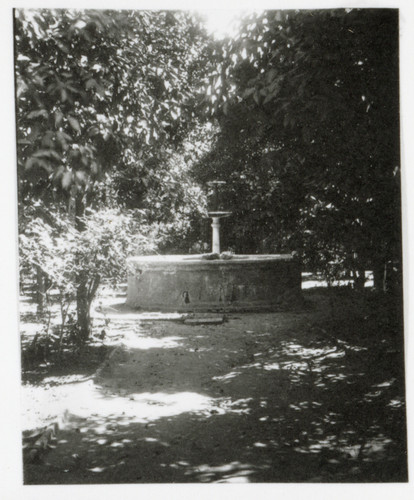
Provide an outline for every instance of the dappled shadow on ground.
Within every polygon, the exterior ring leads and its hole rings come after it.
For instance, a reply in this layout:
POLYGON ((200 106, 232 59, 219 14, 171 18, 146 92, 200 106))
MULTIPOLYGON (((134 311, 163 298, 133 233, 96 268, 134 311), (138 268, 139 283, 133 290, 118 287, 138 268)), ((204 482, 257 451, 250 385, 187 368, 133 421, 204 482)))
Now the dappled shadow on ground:
POLYGON ((125 332, 123 343, 103 365, 94 382, 89 381, 75 392, 53 450, 39 464, 26 464, 24 481, 28 484, 193 482, 335 482, 406 481, 406 461, 403 352, 400 320, 393 307, 362 296, 356 310, 355 295, 349 301, 344 294, 332 304, 333 311, 326 307, 301 314, 288 313, 232 316, 227 323, 217 326, 193 326, 164 322, 146 325, 124 324, 125 332))
POLYGON ((121 339, 122 333, 114 331, 107 335, 106 327, 107 323, 104 318, 95 318, 94 323, 93 333, 86 345, 79 345, 73 335, 73 322, 74 312, 72 311, 72 323, 68 322, 64 326, 62 335, 60 315, 57 303, 50 305, 50 310, 42 313, 36 313, 36 304, 27 296, 22 296, 20 300, 20 328, 22 380, 23 384, 43 385, 60 384, 93 375, 96 370, 116 343, 121 339))

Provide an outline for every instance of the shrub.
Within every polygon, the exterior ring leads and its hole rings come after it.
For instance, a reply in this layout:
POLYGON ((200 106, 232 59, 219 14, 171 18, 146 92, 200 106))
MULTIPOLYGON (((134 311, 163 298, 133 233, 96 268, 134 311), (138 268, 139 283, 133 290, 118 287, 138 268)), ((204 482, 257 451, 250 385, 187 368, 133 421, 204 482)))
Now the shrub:
POLYGON ((126 257, 131 254, 153 253, 156 249, 149 226, 143 222, 142 213, 129 211, 122 213, 117 209, 95 211, 89 210, 82 220, 83 231, 77 230, 69 217, 58 212, 51 214, 47 222, 44 217, 33 214, 26 218, 24 227, 19 236, 21 280, 35 271, 40 273, 47 285, 43 292, 46 303, 50 303, 50 293, 53 289, 60 306, 61 316, 61 338, 62 338, 69 307, 77 299, 77 316, 78 340, 83 341, 89 336, 90 318, 90 307, 102 279, 108 279, 114 284, 125 278, 126 268, 126 257))

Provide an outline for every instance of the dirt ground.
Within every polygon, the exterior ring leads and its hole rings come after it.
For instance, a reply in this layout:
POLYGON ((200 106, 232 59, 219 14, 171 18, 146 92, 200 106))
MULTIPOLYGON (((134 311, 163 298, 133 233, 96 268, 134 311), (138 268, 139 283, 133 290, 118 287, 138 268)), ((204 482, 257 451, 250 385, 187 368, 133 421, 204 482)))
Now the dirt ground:
MULTIPOLYGON (((333 313, 324 294, 307 293, 307 307, 291 312, 226 315, 222 324, 186 324, 168 316, 152 320, 139 313, 114 313, 108 316, 107 336, 100 350, 106 357, 95 373, 68 371, 25 382, 22 391, 24 432, 26 436, 35 429, 57 421, 59 426, 51 449, 36 461, 25 461, 24 478, 26 484, 273 482, 341 482, 406 481, 405 422, 402 343, 389 324, 377 332, 377 317, 356 315, 341 297, 333 313)), ((221 315, 210 313, 209 317, 220 321, 221 315)))

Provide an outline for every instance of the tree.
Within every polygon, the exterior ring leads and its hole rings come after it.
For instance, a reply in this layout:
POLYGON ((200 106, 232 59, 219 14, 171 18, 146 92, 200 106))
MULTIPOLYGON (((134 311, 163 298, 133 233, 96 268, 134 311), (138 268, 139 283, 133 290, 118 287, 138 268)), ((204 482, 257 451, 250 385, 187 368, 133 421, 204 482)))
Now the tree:
POLYGON ((125 168, 133 162, 138 163, 136 174, 145 173, 145 162, 163 154, 165 146, 179 142, 188 129, 194 111, 191 101, 193 88, 197 81, 197 58, 202 42, 195 19, 181 12, 39 10, 35 11, 19 10, 16 14, 16 61, 18 150, 19 180, 23 183, 21 197, 35 182, 43 197, 49 190, 52 182, 67 191, 74 185, 84 191, 105 167, 125 168))
MULTIPOLYGON (((125 196, 125 185, 129 185, 128 196, 135 190, 135 199, 129 208, 140 208, 149 191, 160 188, 164 180, 158 169, 185 136, 195 116, 195 91, 202 66, 199 59, 204 43, 204 37, 194 16, 181 12, 164 11, 16 10, 15 17, 16 90, 19 199, 22 208, 41 198, 51 207, 65 205, 77 230, 85 230, 85 207, 97 207, 107 180, 114 182, 114 191, 118 200, 125 196)), ((85 337, 89 335, 88 292, 91 277, 87 269, 77 274, 78 322, 85 337)))
POLYGON ((327 270, 331 262, 362 277, 357 282, 363 284, 363 271, 370 267, 374 269, 377 283, 383 281, 386 267, 400 262, 401 237, 400 224, 398 60, 398 12, 389 8, 327 11, 268 11, 246 17, 236 40, 230 40, 215 52, 216 68, 206 87, 208 109, 216 116, 222 130, 213 150, 198 167, 198 178, 203 181, 212 176, 228 180, 228 200, 235 222, 233 236, 240 249, 267 251, 299 250, 308 264, 327 270))

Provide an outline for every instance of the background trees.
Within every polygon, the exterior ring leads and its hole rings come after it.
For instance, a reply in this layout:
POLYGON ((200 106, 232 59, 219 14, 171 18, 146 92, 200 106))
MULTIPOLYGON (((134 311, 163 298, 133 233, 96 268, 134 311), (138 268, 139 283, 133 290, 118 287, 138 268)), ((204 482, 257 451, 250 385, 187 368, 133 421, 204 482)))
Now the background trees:
POLYGON ((400 259, 399 128, 398 69, 398 15, 396 10, 365 10, 329 11, 270 11, 245 17, 238 37, 215 49, 216 69, 210 76, 207 89, 209 110, 217 116, 221 129, 213 148, 195 171, 201 182, 214 176, 228 181, 228 199, 233 215, 229 238, 239 251, 266 251, 299 250, 309 266, 327 269, 330 262, 355 273, 358 283, 363 284, 363 269, 374 268, 377 285, 383 282, 390 270, 400 259))

